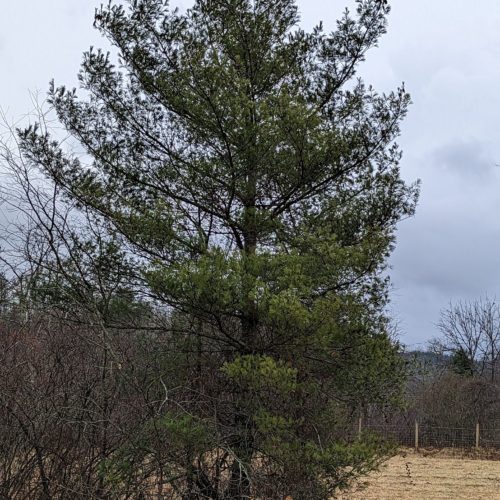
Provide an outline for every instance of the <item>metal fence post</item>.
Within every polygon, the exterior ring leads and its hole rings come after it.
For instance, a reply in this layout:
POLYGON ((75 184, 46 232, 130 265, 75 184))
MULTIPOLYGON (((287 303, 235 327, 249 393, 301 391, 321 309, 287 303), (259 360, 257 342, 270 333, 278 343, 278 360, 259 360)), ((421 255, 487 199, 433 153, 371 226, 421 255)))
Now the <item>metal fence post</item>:
POLYGON ((478 421, 476 424, 475 445, 476 449, 480 448, 479 447, 480 433, 480 425, 478 421))
POLYGON ((417 420, 415 420, 415 449, 418 450, 419 446, 419 425, 417 420))
POLYGON ((362 438, 361 437, 362 431, 362 417, 360 416, 358 420, 358 439, 362 438))

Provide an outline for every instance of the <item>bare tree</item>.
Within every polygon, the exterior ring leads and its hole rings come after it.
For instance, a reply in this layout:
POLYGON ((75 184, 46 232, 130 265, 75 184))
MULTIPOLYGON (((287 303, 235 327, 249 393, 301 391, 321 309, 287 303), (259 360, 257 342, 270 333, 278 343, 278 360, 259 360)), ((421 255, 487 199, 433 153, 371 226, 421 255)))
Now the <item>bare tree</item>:
POLYGON ((485 296, 472 301, 460 301, 450 305, 441 312, 441 317, 437 326, 442 334, 444 339, 434 341, 434 346, 463 359, 467 364, 472 374, 483 376, 487 374, 491 382, 495 382, 496 376, 496 369, 500 359, 500 307, 495 298, 485 296))

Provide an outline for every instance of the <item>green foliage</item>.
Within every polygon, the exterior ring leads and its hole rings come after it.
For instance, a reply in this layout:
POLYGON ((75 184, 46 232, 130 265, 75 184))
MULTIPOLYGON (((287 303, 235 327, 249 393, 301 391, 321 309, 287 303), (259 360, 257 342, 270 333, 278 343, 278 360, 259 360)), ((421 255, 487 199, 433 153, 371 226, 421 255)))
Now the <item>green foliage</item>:
POLYGON ((203 452, 207 451, 207 445, 209 442, 209 433, 207 426, 191 415, 180 415, 171 413, 167 413, 158 420, 154 422, 154 426, 164 430, 169 445, 178 449, 181 448, 196 450, 203 452))
POLYGON ((272 358, 268 356, 245 355, 237 358, 233 361, 224 363, 222 370, 227 377, 238 384, 251 391, 258 391, 265 388, 273 389, 281 392, 288 393, 297 388, 297 370, 291 367, 285 366, 284 363, 277 362, 272 358))
POLYGON ((453 354, 451 358, 451 364, 452 370, 456 373, 460 375, 467 376, 472 376, 474 373, 474 363, 463 349, 457 349, 453 354))
MULTIPOLYGON (((185 486, 190 494, 229 498, 274 495, 285 485, 298 498, 323 498, 373 466, 387 451, 376 442, 347 443, 341 438, 349 424, 348 416, 363 406, 396 404, 400 393, 404 367, 388 331, 386 266, 397 222, 413 214, 419 187, 402 182, 399 170, 400 152, 395 141, 411 98, 402 88, 385 96, 354 77, 359 64, 385 31, 389 6, 377 0, 358 0, 355 16, 346 11, 333 33, 326 34, 320 24, 309 34, 296 27, 300 16, 293 0, 199 0, 183 15, 160 0, 132 0, 125 6, 111 3, 96 12, 96 26, 119 51, 119 66, 103 51, 91 49, 85 55, 79 78, 87 99, 78 98, 76 91, 52 85, 49 99, 63 125, 81 143, 92 160, 87 166, 34 126, 19 133, 25 159, 39 166, 67 198, 104 222, 135 256, 133 277, 155 306, 170 311, 165 330, 169 380, 161 380, 169 396, 162 411, 185 410, 194 420, 167 417, 162 421, 172 447, 186 452, 168 456, 185 475, 185 486), (198 425, 210 420, 213 431, 206 436, 198 425), (206 462, 207 448, 220 458, 206 462), (268 466, 259 468, 253 465, 257 457, 268 466), (230 477, 224 484, 222 471, 230 477)), ((120 302, 109 303, 120 314, 120 302)))

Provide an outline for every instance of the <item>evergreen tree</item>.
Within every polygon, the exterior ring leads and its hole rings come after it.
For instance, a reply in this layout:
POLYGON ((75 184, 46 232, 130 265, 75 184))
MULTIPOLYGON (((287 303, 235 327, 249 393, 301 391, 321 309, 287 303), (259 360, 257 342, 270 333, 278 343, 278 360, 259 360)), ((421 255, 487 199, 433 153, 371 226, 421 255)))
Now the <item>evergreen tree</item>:
MULTIPOLYGON (((347 434, 354 412, 373 404, 386 405, 398 400, 403 366, 388 332, 386 268, 397 222, 413 214, 418 188, 402 181, 399 170, 400 152, 395 141, 410 98, 403 88, 387 95, 379 94, 355 77, 358 66, 386 29, 387 4, 378 0, 358 0, 355 16, 346 11, 330 35, 319 25, 309 34, 298 28, 299 15, 293 0, 197 0, 185 14, 170 9, 164 0, 130 0, 127 6, 112 3, 96 11, 95 24, 118 50, 117 62, 108 54, 91 48, 85 55, 79 78, 84 95, 52 84, 49 98, 62 124, 86 149, 84 160, 72 155, 46 133, 35 127, 19 132, 24 155, 46 173, 66 197, 94 213, 130 243, 146 290, 171 313, 165 334, 169 369, 163 413, 151 425, 163 427, 169 450, 163 457, 166 478, 186 498, 275 498, 284 493, 297 498, 324 498, 376 464, 386 448, 369 439, 348 443, 347 434)), ((136 453, 149 449, 144 438, 136 453)))
POLYGON ((463 348, 458 348, 452 355, 451 360, 451 364, 452 370, 456 373, 460 375, 467 376, 472 376, 474 373, 474 362, 467 354, 463 348))

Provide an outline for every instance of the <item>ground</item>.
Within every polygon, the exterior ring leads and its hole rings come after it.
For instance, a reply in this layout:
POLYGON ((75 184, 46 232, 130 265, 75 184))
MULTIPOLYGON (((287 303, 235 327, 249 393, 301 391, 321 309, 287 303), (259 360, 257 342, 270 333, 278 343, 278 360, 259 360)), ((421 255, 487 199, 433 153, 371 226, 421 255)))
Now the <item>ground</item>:
POLYGON ((353 492, 342 496, 341 500, 457 500, 461 499, 474 500, 500 500, 500 460, 484 459, 480 456, 468 456, 439 452, 423 452, 403 451, 385 464, 378 473, 372 474, 368 479, 367 488, 359 487, 353 492))

